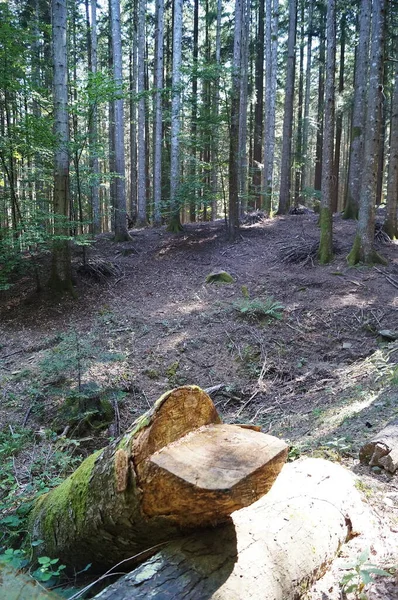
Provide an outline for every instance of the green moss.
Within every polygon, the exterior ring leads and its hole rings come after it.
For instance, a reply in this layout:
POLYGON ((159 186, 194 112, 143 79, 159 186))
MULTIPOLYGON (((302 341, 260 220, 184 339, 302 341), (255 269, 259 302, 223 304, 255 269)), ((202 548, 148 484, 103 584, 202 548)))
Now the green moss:
POLYGON ((45 541, 47 552, 52 550, 56 553, 54 538, 54 533, 57 529, 57 523, 65 516, 65 521, 70 521, 72 515, 73 520, 76 530, 81 529, 85 522, 87 499, 87 495, 90 483, 91 475, 96 461, 103 450, 101 449, 88 457, 72 475, 56 488, 39 499, 36 504, 32 514, 33 523, 38 514, 45 510, 45 515, 40 518, 42 530, 41 535, 45 541))
POLYGON ((346 204, 342 217, 347 220, 357 220, 358 218, 358 207, 351 197, 349 197, 346 204))
POLYGON ((352 130, 352 140, 353 140, 361 136, 362 134, 362 128, 360 127, 353 127, 352 130))
POLYGON ((380 264, 385 265, 389 264, 387 260, 374 250, 370 252, 369 256, 364 256, 360 235, 358 233, 355 238, 354 243, 352 249, 347 257, 347 261, 350 266, 353 266, 361 262, 367 265, 380 264))
POLYGON ((350 252, 347 257, 347 261, 350 266, 354 266, 360 262, 360 258, 361 242, 359 234, 357 234, 354 240, 354 243, 352 248, 350 252))
POLYGON ((214 272, 209 274, 206 278, 206 283, 233 283, 234 281, 233 277, 228 273, 224 271, 217 271, 219 272, 214 272))

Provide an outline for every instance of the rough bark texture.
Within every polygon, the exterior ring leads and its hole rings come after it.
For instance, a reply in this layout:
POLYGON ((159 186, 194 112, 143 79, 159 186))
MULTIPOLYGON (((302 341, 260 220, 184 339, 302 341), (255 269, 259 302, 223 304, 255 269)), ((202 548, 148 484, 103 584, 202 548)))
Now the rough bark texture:
POLYGON ((359 262, 370 264, 384 261, 374 250, 374 228, 376 193, 377 186, 379 146, 380 142, 381 110, 383 79, 383 63, 385 16, 385 0, 378 0, 374 4, 372 22, 370 68, 365 134, 363 170, 360 175, 361 180, 360 205, 356 240, 348 258, 349 264, 353 265, 359 262))
POLYGON ((167 393, 159 399, 152 410, 135 422, 129 431, 106 448, 92 455, 62 484, 38 500, 32 512, 30 526, 33 540, 45 540, 38 548, 40 555, 56 556, 63 562, 79 569, 91 562, 95 570, 109 567, 157 543, 174 538, 185 528, 209 526, 227 520, 231 512, 252 503, 269 490, 286 460, 287 448, 284 442, 270 436, 236 426, 220 424, 220 419, 209 396, 195 386, 186 386, 167 393))
POLYGON ((332 259, 333 255, 332 212, 333 188, 333 174, 334 125, 335 107, 335 66, 336 44, 336 4, 335 0, 329 0, 327 4, 327 43, 326 66, 325 102, 324 113, 324 128, 322 160, 321 200, 320 215, 320 238, 319 259, 322 264, 326 264, 332 259))
POLYGON ((154 220, 154 226, 160 226, 161 222, 161 202, 162 198, 161 189, 162 157, 162 132, 163 130, 162 123, 163 114, 162 107, 163 69, 164 59, 163 47, 164 43, 164 4, 163 0, 157 0, 156 5, 155 55, 155 61, 154 87, 156 91, 154 102, 154 132, 153 136, 154 142, 153 173, 154 220))
POLYGON ((311 81, 312 53, 312 38, 313 34, 312 30, 313 26, 313 0, 309 0, 308 11, 308 29, 307 44, 305 86, 304 108, 303 125, 303 160, 301 178, 301 183, 302 189, 304 192, 309 185, 308 177, 310 168, 309 159, 310 158, 308 145, 310 124, 310 103, 311 81))
POLYGON ((138 104, 138 114, 137 143, 138 157, 137 188, 137 223, 138 227, 142 227, 147 224, 146 211, 146 149, 145 122, 145 30, 146 0, 139 0, 138 5, 138 38, 137 53, 138 75, 138 93, 139 97, 138 104))
POLYGON ((284 108, 283 130, 282 137, 282 149, 280 182, 280 190, 278 214, 286 214, 290 206, 292 155, 293 104, 294 100, 295 58, 296 27, 297 21, 297 0, 291 0, 289 3, 289 27, 288 44, 287 67, 284 108))
POLYGON ((344 213, 344 218, 357 218, 359 209, 361 179, 363 159, 364 133, 366 110, 366 92, 368 77, 368 67, 369 35, 371 16, 371 0, 363 0, 360 4, 359 27, 359 41, 356 51, 354 85, 354 100, 352 117, 351 138, 346 205, 344 213))
POLYGON ((341 466, 319 459, 305 459, 285 466, 269 494, 248 508, 235 512, 230 523, 171 543, 139 567, 96 596, 100 600, 154 599, 219 600, 292 600, 302 596, 308 584, 323 574, 343 543, 369 526, 370 514, 366 509, 355 486, 355 478, 341 466))
POLYGON ((266 67, 265 101, 264 130, 264 168, 263 172, 264 208, 267 215, 271 215, 272 209, 273 173, 274 160, 275 140, 276 89, 277 85, 277 55, 278 33, 278 22, 279 0, 266 0, 266 22, 265 45, 266 67))
POLYGON ((398 468, 398 419, 388 425, 369 441, 362 446, 359 454, 361 462, 368 464, 371 466, 379 466, 384 468, 393 474, 398 468))

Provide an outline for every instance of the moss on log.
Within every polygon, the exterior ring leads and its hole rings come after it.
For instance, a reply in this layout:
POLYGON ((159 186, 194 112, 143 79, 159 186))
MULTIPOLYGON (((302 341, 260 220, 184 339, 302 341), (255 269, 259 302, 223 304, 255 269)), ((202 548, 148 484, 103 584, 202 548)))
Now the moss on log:
POLYGON ((269 490, 286 460, 287 446, 282 440, 258 432, 232 425, 223 425, 209 396, 198 387, 186 386, 167 392, 156 402, 153 409, 138 419, 124 435, 104 449, 88 457, 74 473, 59 486, 39 499, 34 506, 30 519, 32 540, 44 540, 37 549, 38 553, 60 558, 63 563, 79 569, 92 562, 94 570, 103 570, 160 542, 177 537, 186 528, 210 526, 226 521, 231 513, 255 501, 269 490))

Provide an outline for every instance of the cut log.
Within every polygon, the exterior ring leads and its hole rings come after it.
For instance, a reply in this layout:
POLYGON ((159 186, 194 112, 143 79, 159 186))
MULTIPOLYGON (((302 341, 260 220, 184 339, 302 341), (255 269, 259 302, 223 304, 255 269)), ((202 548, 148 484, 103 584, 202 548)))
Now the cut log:
POLYGON ((6 600, 59 600, 60 596, 48 591, 30 577, 17 571, 6 565, 0 564, 0 598, 6 600))
POLYGON ((197 386, 183 386, 162 396, 151 411, 135 422, 128 432, 109 446, 87 458, 77 470, 59 486, 39 499, 34 506, 30 520, 30 528, 33 540, 44 540, 37 548, 38 554, 56 557, 66 564, 79 570, 91 562, 95 571, 107 568, 163 541, 175 538, 186 528, 203 527, 225 522, 232 512, 254 502, 270 489, 287 458, 287 445, 279 439, 239 426, 222 424, 211 399, 197 386))
POLYGON ((174 540, 137 568, 95 596, 99 600, 155 600, 179 599, 190 600, 297 600, 312 582, 323 575, 345 541, 370 527, 371 517, 355 486, 355 477, 343 467, 321 459, 303 459, 285 466, 269 493, 251 506, 234 513, 228 524, 192 534, 183 539, 174 540))
POLYGON ((382 467, 391 473, 395 473, 398 468, 398 420, 395 420, 382 430, 375 436, 361 447, 359 455, 360 461, 371 466, 377 466, 382 467))

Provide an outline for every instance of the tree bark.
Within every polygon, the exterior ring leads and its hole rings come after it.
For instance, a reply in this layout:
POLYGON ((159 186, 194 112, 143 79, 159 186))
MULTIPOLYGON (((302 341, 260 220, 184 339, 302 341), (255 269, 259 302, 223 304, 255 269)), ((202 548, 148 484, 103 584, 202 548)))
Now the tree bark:
POLYGON ((306 188, 309 187, 308 177, 309 167, 309 140, 310 118, 309 120, 310 112, 311 73, 312 61, 313 13, 313 0, 309 0, 308 13, 308 27, 307 44, 305 86, 304 105, 303 128, 303 162, 301 172, 301 184, 302 192, 306 193, 306 188))
POLYGON ((293 119, 294 88, 295 72, 295 51, 296 35, 297 13, 297 0, 290 0, 289 5, 289 27, 288 44, 287 69, 285 91, 284 111, 282 141, 282 151, 281 164, 279 205, 277 214, 286 214, 290 206, 291 182, 292 158, 292 141, 293 119))
POLYGON ((359 209, 363 159, 364 143, 364 130, 366 114, 366 92, 368 80, 369 48, 369 37, 371 18, 371 0, 362 0, 360 5, 359 24, 359 41, 356 49, 354 83, 354 98, 352 118, 350 151, 348 175, 347 192, 344 214, 344 218, 348 219, 357 218, 359 209))
POLYGON ((334 132, 335 100, 335 66, 336 44, 336 4, 335 0, 328 0, 327 7, 327 44, 324 122, 322 161, 321 197, 320 216, 320 236, 319 259, 322 264, 329 263, 333 256, 332 210, 333 190, 333 177, 334 173, 333 166, 334 132))
POLYGON ((265 102, 264 127, 263 191, 264 195, 263 205, 266 214, 270 215, 272 211, 273 175, 275 142, 276 91, 277 85, 277 55, 278 33, 278 22, 279 0, 266 0, 266 33, 265 31, 266 67, 265 102))
POLYGON ((142 228, 147 224, 146 211, 146 150, 145 127, 145 29, 146 7, 146 0, 138 0, 138 39, 137 52, 138 74, 138 114, 137 143, 138 157, 137 190, 137 225, 142 228))
POLYGON ((253 176, 252 181, 255 198, 255 209, 261 209, 263 204, 263 199, 261 195, 261 182, 262 174, 260 166, 262 162, 262 156, 264 113, 264 51, 265 47, 264 40, 264 24, 265 0, 259 0, 258 7, 258 19, 255 46, 256 51, 255 64, 255 96, 254 119, 253 146, 253 176))
MULTIPOLYGON (((391 116, 390 133, 390 155, 388 171, 387 190, 387 195, 386 218, 384 225, 384 229, 391 239, 396 239, 398 236, 398 150, 398 53, 396 53, 395 74, 394 90, 393 92, 391 116)), ((398 46, 397 41, 395 46, 398 46)))
POLYGON ((124 123, 123 96, 122 53, 120 11, 120 0, 111 0, 112 53, 113 59, 113 73, 117 97, 114 101, 114 131, 115 141, 114 145, 115 159, 115 174, 116 172, 114 207, 115 207, 115 242, 125 241, 130 239, 127 229, 126 210, 125 171, 124 142, 124 123))
POLYGON ((136 421, 124 435, 109 446, 88 457, 76 471, 58 487, 37 500, 30 519, 32 540, 43 540, 36 551, 41 555, 57 556, 63 562, 79 569, 91 562, 95 570, 106 568, 160 542, 177 537, 186 528, 205 527, 226 521, 232 512, 250 504, 269 491, 287 457, 287 446, 283 441, 258 432, 232 425, 223 425, 209 396, 195 386, 186 386, 167 393, 156 402, 152 410, 136 421))
POLYGON ((317 118, 316 154, 315 163, 314 188, 317 192, 321 190, 322 162, 323 136, 324 95, 325 83, 325 37, 326 15, 326 11, 323 1, 319 6, 320 29, 319 34, 319 56, 318 60, 319 64, 318 71, 318 95, 317 118))
POLYGON ((233 514, 231 522, 221 527, 197 533, 168 545, 136 569, 96 596, 99 600, 154 599, 183 598, 187 600, 288 600, 298 599, 311 583, 323 575, 343 544, 352 537, 370 528, 372 519, 355 486, 355 479, 350 472, 340 466, 321 459, 304 459, 285 466, 269 494, 251 506, 233 514))
POLYGON ((351 251, 347 260, 351 266, 361 261, 366 264, 381 263, 385 264, 385 260, 374 250, 374 233, 375 209, 379 156, 383 75, 384 43, 385 15, 385 0, 375 0, 373 8, 372 20, 371 49, 365 135, 363 169, 360 175, 361 179, 360 205, 356 237, 351 251))
POLYGON ((68 98, 67 75, 67 11, 66 0, 52 0, 52 10, 53 70, 54 83, 53 87, 54 107, 54 131, 56 139, 56 145, 54 157, 54 235, 50 278, 48 283, 49 287, 55 291, 67 290, 72 291, 72 283, 71 260, 69 244, 65 238, 68 234, 68 227, 67 220, 69 216, 69 147, 68 98))
POLYGON ((155 42, 155 61, 154 84, 155 91, 154 110, 154 122, 153 145, 154 150, 153 157, 153 186, 154 208, 154 226, 161 226, 161 211, 162 189, 161 183, 162 163, 162 131, 163 133, 162 120, 163 116, 162 105, 163 74, 164 52, 163 48, 164 42, 164 0, 156 0, 156 19, 155 42))

